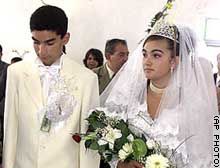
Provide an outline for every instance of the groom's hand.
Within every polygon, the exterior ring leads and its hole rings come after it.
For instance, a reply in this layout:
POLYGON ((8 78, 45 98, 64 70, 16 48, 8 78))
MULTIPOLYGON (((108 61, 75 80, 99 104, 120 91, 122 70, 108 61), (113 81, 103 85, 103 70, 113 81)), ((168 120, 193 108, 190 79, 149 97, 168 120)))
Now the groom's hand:
POLYGON ((144 168, 144 166, 140 163, 136 161, 132 160, 132 161, 125 162, 121 161, 118 162, 117 168, 144 168))

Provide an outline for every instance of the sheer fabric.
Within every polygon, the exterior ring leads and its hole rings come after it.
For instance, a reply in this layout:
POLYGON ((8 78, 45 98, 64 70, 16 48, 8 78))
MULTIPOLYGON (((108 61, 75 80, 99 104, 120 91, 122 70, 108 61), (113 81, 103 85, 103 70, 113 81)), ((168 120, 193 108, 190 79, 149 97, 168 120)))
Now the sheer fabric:
POLYGON ((142 65, 143 56, 142 55, 143 41, 132 54, 129 59, 105 90, 101 96, 101 105, 108 108, 109 115, 116 116, 127 121, 132 129, 134 129, 136 133, 144 132, 162 143, 166 148, 175 149, 181 142, 185 142, 178 148, 174 159, 179 167, 184 168, 204 168, 211 167, 212 155, 212 123, 213 115, 217 114, 217 102, 211 64, 203 58, 200 58, 196 48, 196 39, 191 29, 185 27, 177 26, 179 31, 179 42, 180 46, 179 63, 177 67, 171 75, 171 78, 162 97, 155 120, 151 119, 147 111, 146 97, 147 89, 147 80, 145 77, 142 65))

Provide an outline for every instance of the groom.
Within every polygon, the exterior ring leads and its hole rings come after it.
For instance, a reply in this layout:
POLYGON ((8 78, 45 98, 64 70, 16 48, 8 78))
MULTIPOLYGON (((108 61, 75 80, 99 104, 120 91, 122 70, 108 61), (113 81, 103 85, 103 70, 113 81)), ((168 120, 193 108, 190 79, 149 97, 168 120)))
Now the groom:
POLYGON ((39 8, 33 13, 30 19, 30 29, 32 34, 33 44, 37 57, 35 61, 24 61, 11 65, 8 69, 8 75, 6 97, 5 122, 5 133, 3 157, 3 168, 98 168, 99 164, 99 158, 97 154, 85 149, 83 144, 76 144, 72 139, 71 134, 77 132, 86 132, 87 127, 85 119, 88 115, 88 110, 99 105, 98 83, 96 75, 72 60, 67 56, 72 56, 71 54, 65 55, 65 45, 69 42, 70 35, 67 31, 68 19, 63 10, 57 7, 47 5, 39 8))

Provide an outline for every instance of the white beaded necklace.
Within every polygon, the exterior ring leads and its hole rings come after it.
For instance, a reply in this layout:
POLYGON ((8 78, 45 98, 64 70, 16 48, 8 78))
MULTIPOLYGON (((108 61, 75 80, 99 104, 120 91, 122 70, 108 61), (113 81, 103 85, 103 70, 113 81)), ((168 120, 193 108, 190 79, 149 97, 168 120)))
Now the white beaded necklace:
POLYGON ((150 85, 149 86, 152 91, 157 94, 163 94, 164 88, 162 89, 156 87, 156 85, 155 87, 151 81, 150 80, 150 85))

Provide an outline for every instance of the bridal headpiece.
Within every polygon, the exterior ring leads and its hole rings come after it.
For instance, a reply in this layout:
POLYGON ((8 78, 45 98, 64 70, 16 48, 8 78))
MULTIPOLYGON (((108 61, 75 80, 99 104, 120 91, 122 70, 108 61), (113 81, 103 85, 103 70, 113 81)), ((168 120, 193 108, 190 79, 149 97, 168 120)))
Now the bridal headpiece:
POLYGON ((175 41, 179 42, 178 39, 178 34, 177 27, 173 24, 169 23, 162 18, 163 19, 161 19, 157 21, 152 29, 148 35, 147 39, 148 38, 153 35, 157 36, 161 36, 172 40, 175 41))

